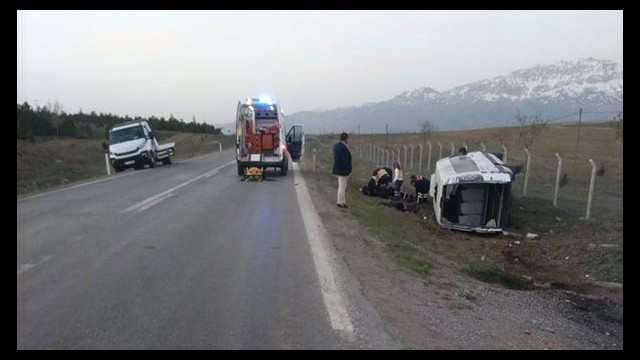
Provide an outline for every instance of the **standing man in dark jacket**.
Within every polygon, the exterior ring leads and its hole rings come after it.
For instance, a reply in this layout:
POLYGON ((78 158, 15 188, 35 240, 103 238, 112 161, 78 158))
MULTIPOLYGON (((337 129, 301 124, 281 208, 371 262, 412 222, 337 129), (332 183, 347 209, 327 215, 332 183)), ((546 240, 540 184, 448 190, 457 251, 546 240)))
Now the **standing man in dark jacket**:
POLYGON ((333 148, 333 153, 334 161, 332 173, 337 176, 338 180, 337 206, 343 208, 347 208, 346 199, 346 190, 348 178, 352 170, 352 163, 351 154, 348 148, 348 134, 344 132, 340 135, 340 142, 336 143, 333 148))

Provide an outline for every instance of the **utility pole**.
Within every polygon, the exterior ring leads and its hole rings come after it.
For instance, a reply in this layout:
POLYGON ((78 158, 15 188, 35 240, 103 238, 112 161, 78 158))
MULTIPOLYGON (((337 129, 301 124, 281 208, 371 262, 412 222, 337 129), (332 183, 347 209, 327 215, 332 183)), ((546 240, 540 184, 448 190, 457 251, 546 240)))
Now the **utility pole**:
POLYGON ((574 169, 575 167, 575 166, 577 158, 577 153, 578 149, 580 132, 581 124, 581 120, 582 108, 580 108, 579 115, 578 128, 576 146, 574 156, 574 169))

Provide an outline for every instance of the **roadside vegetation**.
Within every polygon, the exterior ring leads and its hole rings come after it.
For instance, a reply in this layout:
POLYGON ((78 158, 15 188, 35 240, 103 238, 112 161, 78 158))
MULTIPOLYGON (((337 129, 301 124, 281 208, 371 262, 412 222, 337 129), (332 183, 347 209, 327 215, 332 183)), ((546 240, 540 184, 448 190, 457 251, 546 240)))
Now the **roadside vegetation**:
POLYGON ((85 113, 81 110, 76 113, 68 113, 64 111, 63 105, 56 101, 55 103, 49 103, 43 106, 33 106, 26 102, 17 105, 17 138, 35 143, 37 137, 43 137, 89 139, 106 139, 109 131, 115 124, 133 121, 147 121, 155 132, 160 130, 210 134, 221 134, 221 129, 206 123, 197 123, 195 115, 190 122, 186 122, 182 119, 178 119, 171 115, 167 120, 163 117, 140 117, 120 116, 108 113, 97 113, 93 111, 85 113))
POLYGON ((26 102, 17 106, 17 194, 21 195, 107 175, 102 145, 107 138, 109 129, 116 124, 131 121, 147 121, 156 133, 160 142, 176 142, 176 154, 172 159, 179 160, 219 150, 219 142, 225 150, 234 144, 234 139, 221 134, 221 129, 209 124, 196 122, 195 116, 190 123, 172 116, 167 119, 152 116, 147 118, 124 116, 92 112, 67 113, 59 102, 34 107, 26 102))
MULTIPOLYGON (((388 143, 391 149, 430 140, 433 145, 431 167, 433 171, 438 154, 438 141, 447 146, 442 156, 450 155, 450 141, 458 149, 464 141, 472 151, 480 150, 482 141, 489 151, 502 153, 501 143, 508 147, 508 163, 523 166, 526 160, 519 134, 521 127, 514 127, 453 132, 436 132, 408 134, 350 136, 354 168, 347 191, 348 215, 356 218, 365 230, 379 239, 400 267, 421 277, 427 277, 439 264, 434 259, 442 257, 455 262, 458 272, 485 282, 494 283, 514 289, 560 288, 588 292, 602 284, 623 283, 623 222, 622 141, 616 132, 615 122, 582 124, 580 142, 576 144, 578 127, 574 124, 548 124, 535 142, 529 142, 532 160, 527 196, 522 196, 524 173, 517 174, 513 187, 514 201, 511 226, 507 229, 507 235, 489 236, 442 229, 436 224, 431 203, 420 206, 418 214, 404 213, 383 205, 384 199, 365 196, 359 191, 367 182, 376 164, 361 158, 357 148, 360 143, 373 142, 383 147, 388 143), (587 159, 593 159, 598 166, 591 220, 584 219, 591 169, 587 159), (552 206, 557 163, 556 151, 563 157, 563 174, 557 207, 552 206)), ((316 173, 325 175, 326 182, 333 185, 335 178, 331 175, 332 157, 329 146, 335 142, 337 136, 321 136, 317 142, 309 135, 304 164, 305 171, 311 171, 313 150, 317 150, 316 173)), ((417 173, 417 151, 413 170, 405 163, 403 190, 412 191, 406 182, 411 174, 417 173)), ((427 170, 426 145, 423 155, 422 175, 431 175, 427 170)))
MULTIPOLYGON (((40 138, 36 137, 34 142, 17 139, 17 196, 67 185, 78 181, 107 176, 105 162, 104 151, 100 145, 105 139, 77 139, 63 138, 58 140, 50 138, 40 138)), ((218 134, 200 134, 180 132, 157 131, 158 142, 176 142, 176 154, 172 159, 177 160, 185 159, 204 154, 219 151, 219 142, 221 142, 223 149, 227 149, 235 143, 233 138, 218 134)), ((132 169, 128 171, 136 171, 132 169)))

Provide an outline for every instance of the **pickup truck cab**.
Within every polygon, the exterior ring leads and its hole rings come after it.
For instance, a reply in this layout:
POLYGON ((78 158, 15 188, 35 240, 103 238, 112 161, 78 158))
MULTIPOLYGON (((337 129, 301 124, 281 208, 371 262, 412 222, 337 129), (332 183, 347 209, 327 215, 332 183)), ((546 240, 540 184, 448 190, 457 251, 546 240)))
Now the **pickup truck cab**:
POLYGON ((164 164, 171 164, 170 156, 175 155, 175 142, 159 145, 155 135, 146 121, 135 121, 114 126, 109 132, 109 143, 103 143, 103 148, 108 151, 111 164, 116 172, 120 172, 130 167, 141 169, 146 165, 153 168, 159 160, 164 164))

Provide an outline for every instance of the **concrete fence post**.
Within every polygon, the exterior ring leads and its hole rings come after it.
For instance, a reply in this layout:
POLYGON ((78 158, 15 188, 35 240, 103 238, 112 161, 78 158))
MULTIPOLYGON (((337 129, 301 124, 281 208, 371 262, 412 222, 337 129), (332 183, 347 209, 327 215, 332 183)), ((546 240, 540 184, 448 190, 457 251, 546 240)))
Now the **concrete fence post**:
POLYGON ((425 147, 421 144, 418 144, 419 152, 419 158, 418 169, 418 173, 421 173, 423 158, 423 147, 425 147))
MULTIPOLYGON (((397 149, 397 160, 400 164, 401 162, 400 153, 400 149, 399 147, 395 148, 397 149)), ((404 167, 404 163, 402 166, 404 167)))
POLYGON ((439 159, 442 159, 442 149, 443 151, 442 144, 439 142, 441 141, 438 141, 439 149, 439 159))
POLYGON ((312 166, 313 172, 316 172, 316 155, 317 151, 314 147, 313 152, 313 159, 312 166))
POLYGON ((373 150, 373 157, 372 162, 373 160, 374 164, 377 162, 377 158, 378 154, 377 145, 374 145, 373 150))
POLYGON ((413 164, 414 148, 413 144, 411 144, 409 145, 410 149, 410 169, 412 170, 414 169, 413 164))
POLYGON ((219 142, 219 151, 222 152, 222 144, 223 143, 219 142))
POLYGON ((431 154, 432 149, 432 145, 430 141, 427 141, 429 147, 428 158, 428 165, 427 170, 428 174, 430 172, 431 154))
POLYGON ((592 169, 590 183, 588 198, 586 213, 586 219, 589 219, 591 214, 591 210, 592 200, 595 183, 596 169, 596 165, 592 159, 589 159, 590 165, 591 163, 592 169))
POLYGON ((106 151, 105 153, 105 158, 106 168, 108 176, 112 175, 111 174, 110 169, 109 159, 109 155, 106 151))
POLYGON ((370 156, 369 161, 373 162, 374 160, 374 147, 373 143, 371 143, 370 150, 370 156))
POLYGON ((561 176, 562 159, 561 158, 557 152, 556 151, 555 155, 558 161, 556 178, 554 195, 553 206, 555 207, 559 206, 557 204, 559 189, 559 184, 561 176))
POLYGON ((388 165, 389 166, 393 165, 391 163, 391 159, 389 150, 385 150, 386 154, 387 161, 386 162, 388 165))
POLYGON ((464 142, 463 141, 463 146, 468 153, 468 147, 466 143, 464 142))
POLYGON ((481 142, 481 147, 483 152, 486 152, 486 148, 483 142, 481 142))
POLYGON ((404 156, 403 167, 405 167, 406 169, 407 163, 407 146, 405 145, 403 145, 404 152, 404 156))
POLYGON ((531 156, 529 151, 526 147, 525 150, 525 151, 527 154, 526 170, 524 183, 523 190, 523 196, 527 197, 526 196, 527 189, 529 176, 530 172, 530 168, 531 156))
POLYGON ((503 162, 506 164, 508 162, 507 155, 507 149, 505 145, 503 144, 501 145, 504 153, 503 158, 503 162))

